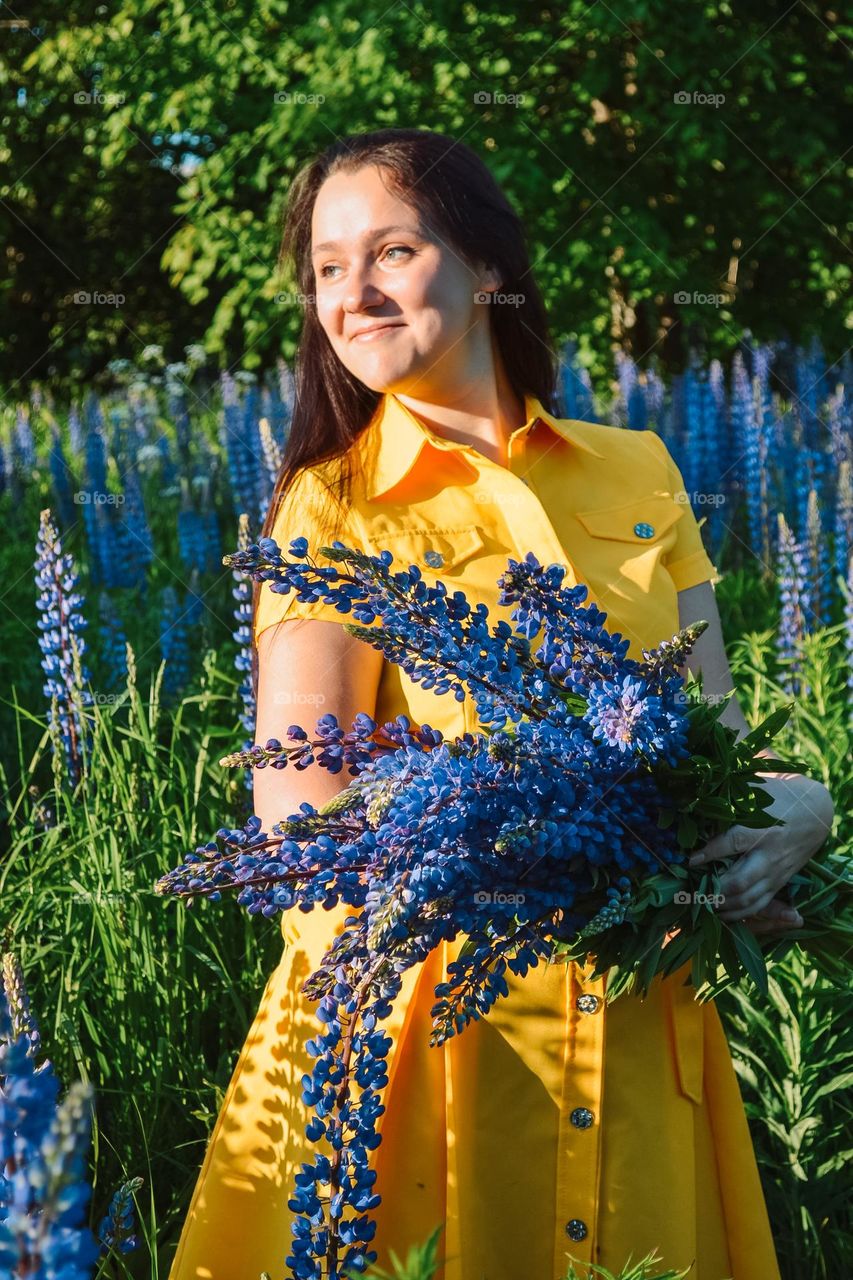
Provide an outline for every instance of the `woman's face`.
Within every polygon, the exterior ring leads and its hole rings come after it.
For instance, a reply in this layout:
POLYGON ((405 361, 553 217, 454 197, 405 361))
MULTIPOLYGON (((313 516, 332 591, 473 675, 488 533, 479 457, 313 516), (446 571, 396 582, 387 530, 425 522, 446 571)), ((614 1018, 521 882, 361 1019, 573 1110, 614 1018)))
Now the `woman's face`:
POLYGON ((484 268, 479 274, 422 224, 415 209, 387 189, 378 166, 369 165, 354 173, 339 173, 327 179, 318 192, 312 215, 312 258, 318 319, 343 365, 370 389, 440 403, 446 401, 448 388, 464 387, 489 369, 491 360, 489 312, 478 292, 493 290, 501 282, 484 268), (387 326, 368 336, 363 331, 378 325, 387 326))

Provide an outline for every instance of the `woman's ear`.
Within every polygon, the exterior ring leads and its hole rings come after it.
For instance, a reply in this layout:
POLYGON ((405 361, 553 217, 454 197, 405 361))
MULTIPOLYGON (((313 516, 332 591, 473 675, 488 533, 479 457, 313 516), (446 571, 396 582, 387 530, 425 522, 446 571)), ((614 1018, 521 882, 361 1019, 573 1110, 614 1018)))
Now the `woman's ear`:
POLYGON ((484 263, 479 278, 479 291, 488 292, 498 291, 502 285, 499 272, 494 268, 487 268, 484 263))

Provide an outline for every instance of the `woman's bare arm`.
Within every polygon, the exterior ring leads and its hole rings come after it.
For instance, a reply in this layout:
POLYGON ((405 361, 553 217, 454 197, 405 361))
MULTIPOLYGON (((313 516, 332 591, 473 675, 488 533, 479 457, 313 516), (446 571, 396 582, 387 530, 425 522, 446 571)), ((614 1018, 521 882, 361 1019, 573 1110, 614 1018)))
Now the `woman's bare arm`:
MULTIPOLYGON (((258 638, 258 681, 255 741, 262 745, 271 737, 285 744, 288 725, 298 724, 311 736, 319 717, 325 714, 335 714, 339 723, 348 729, 358 711, 374 716, 384 655, 347 633, 342 624, 316 619, 291 619, 265 629, 258 638)), ((293 768, 254 770, 254 808, 267 833, 274 823, 297 811, 302 800, 318 807, 354 781, 346 766, 336 775, 315 764, 300 772, 293 768)))

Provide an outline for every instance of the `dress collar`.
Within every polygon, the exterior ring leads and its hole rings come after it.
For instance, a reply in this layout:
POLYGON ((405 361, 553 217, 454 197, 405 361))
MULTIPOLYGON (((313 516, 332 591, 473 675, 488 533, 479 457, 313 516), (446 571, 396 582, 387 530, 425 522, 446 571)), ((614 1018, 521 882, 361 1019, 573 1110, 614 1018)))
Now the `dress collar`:
MULTIPOLYGON (((437 449, 451 455, 462 480, 477 478, 478 471, 457 442, 445 440, 431 430, 392 393, 384 393, 362 437, 372 456, 367 466, 367 496, 369 500, 380 500, 413 471, 429 473, 437 449)), ((546 424, 554 433, 574 446, 600 459, 605 457, 584 438, 582 433, 587 424, 576 420, 558 418, 548 412, 536 397, 525 393, 524 402, 526 421, 522 431, 538 420, 546 424)))

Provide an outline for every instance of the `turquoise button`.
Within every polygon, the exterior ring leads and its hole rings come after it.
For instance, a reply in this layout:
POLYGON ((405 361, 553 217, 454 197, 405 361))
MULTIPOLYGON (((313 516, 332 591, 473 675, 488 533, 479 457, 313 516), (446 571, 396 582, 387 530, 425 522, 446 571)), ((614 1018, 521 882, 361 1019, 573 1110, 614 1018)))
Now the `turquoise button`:
POLYGON ((643 538, 648 538, 653 536, 655 531, 653 526, 647 523, 641 523, 636 523, 633 530, 636 535, 643 538))

